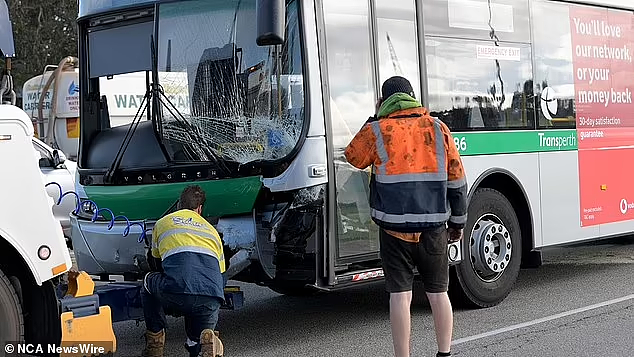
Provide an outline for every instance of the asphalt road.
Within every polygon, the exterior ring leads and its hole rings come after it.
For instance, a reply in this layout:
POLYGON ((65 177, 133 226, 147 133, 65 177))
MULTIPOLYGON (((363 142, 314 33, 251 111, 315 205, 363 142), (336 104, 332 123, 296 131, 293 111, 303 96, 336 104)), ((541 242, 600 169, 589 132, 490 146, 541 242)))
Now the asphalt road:
MULTIPOLYGON (((634 326, 634 237, 571 248, 562 248, 545 252, 543 266, 538 269, 521 271, 519 279, 511 293, 500 305, 487 309, 455 311, 453 352, 455 356, 630 356, 634 355, 634 340, 631 336, 634 326)), ((392 349, 388 315, 388 295, 384 292, 382 282, 370 285, 308 298, 293 298, 283 296, 264 288, 246 284, 241 285, 245 293, 245 307, 237 311, 221 311, 219 327, 225 347, 225 356, 392 356, 392 349)), ((412 356, 434 356, 436 351, 431 312, 421 290, 415 291, 412 309, 412 356)), ((143 346, 144 323, 124 322, 114 324, 118 342, 118 356, 139 356, 143 346)), ((170 318, 165 356, 187 356, 182 346, 185 339, 182 319, 170 318)))

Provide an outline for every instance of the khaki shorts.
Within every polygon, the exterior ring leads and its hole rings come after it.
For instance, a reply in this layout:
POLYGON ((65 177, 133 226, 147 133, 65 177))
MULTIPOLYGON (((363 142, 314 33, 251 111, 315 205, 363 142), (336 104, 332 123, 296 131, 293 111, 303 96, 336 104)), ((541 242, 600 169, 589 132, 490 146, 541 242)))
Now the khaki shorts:
POLYGON ((390 235, 383 230, 380 230, 380 251, 386 284, 386 290, 391 293, 403 292, 412 290, 414 275, 414 268, 418 269, 423 281, 425 291, 431 293, 438 293, 447 292, 449 280, 448 247, 448 234, 445 225, 424 230, 421 235, 418 243, 408 242, 390 235))

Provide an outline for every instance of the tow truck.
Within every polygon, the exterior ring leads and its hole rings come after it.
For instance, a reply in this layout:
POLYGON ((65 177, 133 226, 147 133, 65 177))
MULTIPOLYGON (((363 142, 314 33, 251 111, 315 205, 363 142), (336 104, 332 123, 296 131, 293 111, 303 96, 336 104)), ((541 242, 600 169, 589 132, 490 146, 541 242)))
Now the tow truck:
POLYGON ((0 177, 0 193, 3 202, 0 207, 0 356, 32 354, 39 355, 81 355, 79 343, 92 343, 92 353, 114 353, 116 349, 116 339, 113 331, 110 307, 99 302, 99 295, 94 293, 94 281, 83 271, 71 271, 72 261, 59 221, 55 219, 52 211, 53 201, 47 194, 31 139, 35 133, 30 119, 24 111, 15 106, 16 100, 11 73, 11 59, 15 57, 13 34, 6 0, 0 0, 0 51, 4 65, 0 90, 0 167, 5 168, 0 177))

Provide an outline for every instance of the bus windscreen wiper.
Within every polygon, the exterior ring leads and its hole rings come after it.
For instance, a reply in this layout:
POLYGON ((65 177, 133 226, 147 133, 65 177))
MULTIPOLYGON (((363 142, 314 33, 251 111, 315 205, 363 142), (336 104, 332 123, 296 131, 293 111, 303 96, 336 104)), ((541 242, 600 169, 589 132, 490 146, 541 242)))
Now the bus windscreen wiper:
POLYGON ((199 128, 191 124, 180 112, 164 93, 162 86, 159 85, 157 96, 161 104, 177 121, 185 126, 185 134, 190 137, 188 144, 197 149, 196 151, 201 160, 214 162, 226 174, 230 174, 230 170, 225 163, 225 161, 221 158, 206 144, 209 141, 199 132, 199 128))
MULTIPOLYGON (((149 82, 149 77, 147 77, 146 85, 146 91, 138 110, 129 126, 123 141, 120 146, 110 167, 106 172, 104 176, 104 183, 113 183, 114 175, 120 165, 124 154, 140 122, 141 114, 148 108, 148 116, 150 113, 150 101, 153 95, 154 95, 149 82)), ((154 39, 151 35, 150 44, 151 52, 154 52, 154 39)), ((154 67, 152 71, 154 74, 154 67)), ((147 70, 145 75, 147 76, 147 70)))
POLYGON ((199 157, 201 161, 213 161, 217 166, 221 170, 228 176, 231 172, 224 160, 218 157, 212 149, 204 143, 208 142, 198 130, 198 128, 191 124, 180 112, 165 94, 162 86, 159 82, 158 71, 158 62, 157 49, 155 46, 154 36, 152 34, 151 39, 152 74, 153 80, 152 88, 153 110, 153 120, 158 129, 159 143, 164 139, 161 121, 163 117, 159 115, 160 109, 165 108, 175 120, 179 122, 185 127, 184 136, 188 137, 187 143, 199 157))
POLYGON ((112 183, 114 174, 120 165, 124 154, 141 120, 141 113, 143 113, 149 104, 149 99, 151 95, 151 92, 148 87, 143 98, 138 110, 129 126, 125 136, 110 167, 106 172, 104 176, 104 182, 108 183, 112 183))

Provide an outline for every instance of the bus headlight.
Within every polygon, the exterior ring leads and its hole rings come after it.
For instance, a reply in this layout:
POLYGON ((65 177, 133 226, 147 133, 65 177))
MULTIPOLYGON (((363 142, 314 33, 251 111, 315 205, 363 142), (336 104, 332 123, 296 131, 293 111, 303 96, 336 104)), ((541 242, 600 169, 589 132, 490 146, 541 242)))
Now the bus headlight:
POLYGON ((95 214, 96 209, 97 209, 96 205, 92 202, 88 201, 85 201, 80 204, 79 208, 79 212, 77 212, 77 216, 84 219, 92 220, 95 214))

